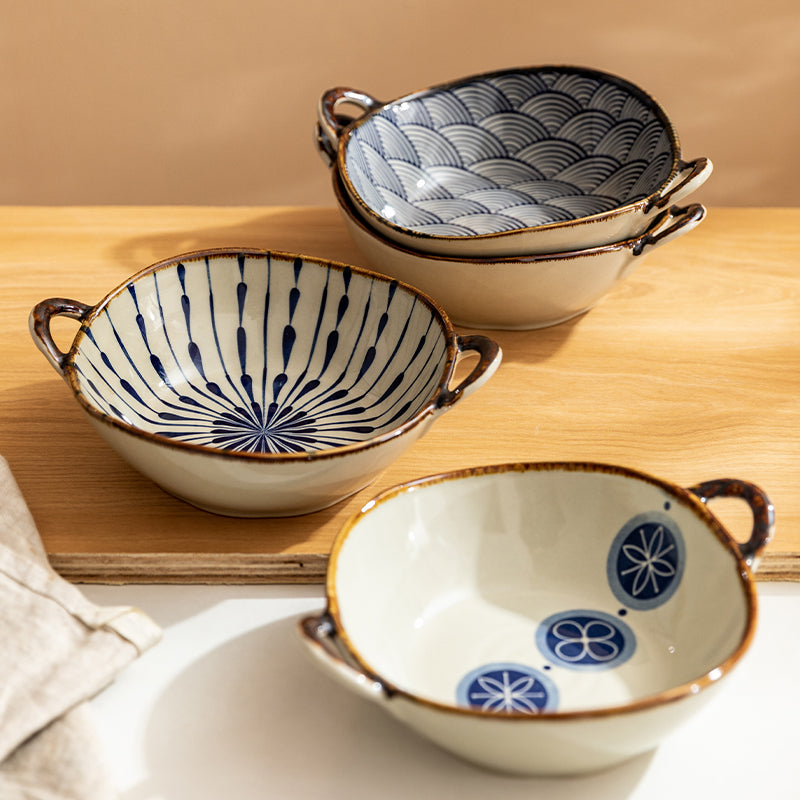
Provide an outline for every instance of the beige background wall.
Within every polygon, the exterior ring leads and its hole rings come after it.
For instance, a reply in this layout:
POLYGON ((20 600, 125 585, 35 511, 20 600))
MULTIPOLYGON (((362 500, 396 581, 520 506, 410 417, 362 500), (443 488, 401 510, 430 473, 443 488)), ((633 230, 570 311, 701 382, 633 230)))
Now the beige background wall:
POLYGON ((459 76, 511 66, 556 63, 596 67, 620 74, 654 94, 676 124, 687 159, 706 155, 716 168, 700 199, 717 205, 800 205, 800 2, 796 0, 698 0, 691 2, 645 3, 640 0, 337 0, 0 0, 0 204, 269 204, 333 205, 327 171, 311 143, 317 101, 323 90, 336 85, 350 85, 385 100, 459 76))

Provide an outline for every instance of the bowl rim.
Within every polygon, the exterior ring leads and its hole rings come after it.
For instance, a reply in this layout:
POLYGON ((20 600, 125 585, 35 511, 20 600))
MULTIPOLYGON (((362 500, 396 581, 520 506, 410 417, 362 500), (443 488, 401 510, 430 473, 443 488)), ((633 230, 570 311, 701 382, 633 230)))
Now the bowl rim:
POLYGON ((381 274, 369 269, 319 257, 279 250, 249 247, 217 247, 190 251, 163 259, 136 272, 109 292, 82 317, 80 327, 73 339, 64 361, 62 373, 78 402, 91 418, 115 430, 168 449, 230 460, 273 463, 294 462, 316 462, 378 447, 407 433, 418 426, 435 412, 437 400, 452 379, 458 354, 457 337, 452 323, 443 308, 432 298, 420 290, 403 281, 381 274), (101 316, 113 301, 137 282, 159 271, 171 269, 183 263, 223 257, 242 257, 273 258, 284 261, 302 259, 303 263, 342 272, 348 271, 353 275, 396 286, 427 306, 438 325, 445 343, 445 357, 436 389, 427 403, 414 415, 388 431, 365 440, 318 450, 286 453, 267 453, 225 450, 205 445, 170 439, 110 416, 99 409, 87 399, 82 389, 74 362, 83 341, 94 320, 101 316))
MULTIPOLYGON (((364 236, 379 245, 404 256, 423 260, 437 266, 454 267, 468 265, 488 269, 493 267, 512 266, 520 267, 562 262, 571 262, 581 258, 590 258, 625 250, 632 251, 668 218, 675 206, 669 206, 652 217, 642 232, 604 245, 525 255, 493 256, 448 255, 418 250, 381 234, 379 230, 371 228, 359 215, 343 186, 338 164, 331 166, 331 177, 334 196, 347 222, 358 228, 364 236)), ((702 205, 695 203, 691 207, 702 205)))
POLYGON ((577 65, 546 64, 537 66, 512 67, 474 74, 435 84, 377 105, 358 118, 346 124, 338 138, 334 164, 338 165, 346 192, 355 202, 358 208, 371 222, 403 236, 419 241, 424 248, 425 241, 448 242, 465 242, 490 240, 570 227, 584 226, 646 208, 659 199, 661 191, 673 181, 683 167, 680 141, 676 127, 662 107, 651 94, 627 79, 604 70, 577 65), (669 136, 672 154, 672 164, 668 176, 646 197, 619 205, 609 210, 564 221, 554 222, 536 226, 521 227, 506 231, 460 236, 427 233, 399 225, 376 212, 363 200, 348 176, 346 152, 348 142, 354 132, 378 114, 395 106, 434 95, 438 92, 510 74, 532 74, 549 71, 556 71, 600 79, 620 87, 644 103, 656 116, 669 136))
POLYGON ((325 586, 327 604, 325 613, 348 655, 365 675, 383 688, 390 699, 397 697, 436 711, 461 716, 511 722, 538 722, 600 719, 625 714, 632 714, 679 701, 698 694, 716 684, 731 672, 748 650, 754 638, 758 614, 758 604, 753 573, 738 549, 737 542, 705 504, 687 489, 634 468, 591 461, 545 461, 541 462, 512 462, 465 468, 418 478, 383 490, 347 519, 335 538, 330 555, 325 586), (734 651, 706 672, 688 681, 626 703, 590 709, 543 711, 536 714, 517 712, 496 712, 464 707, 423 697, 388 681, 362 657, 348 635, 342 619, 336 588, 337 565, 347 538, 360 521, 374 508, 399 496, 436 485, 466 478, 522 472, 548 472, 596 473, 614 475, 647 483, 661 489, 701 519, 734 559, 740 587, 746 604, 746 615, 743 633, 734 651))

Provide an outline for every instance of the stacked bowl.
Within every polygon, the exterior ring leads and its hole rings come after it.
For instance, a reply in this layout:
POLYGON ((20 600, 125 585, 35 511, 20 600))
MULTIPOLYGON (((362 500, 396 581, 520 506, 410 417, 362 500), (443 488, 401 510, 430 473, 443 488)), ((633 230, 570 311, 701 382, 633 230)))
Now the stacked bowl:
POLYGON ((706 181, 713 167, 707 157, 684 162, 676 130, 661 107, 640 88, 616 76, 586 68, 546 66, 487 73, 444 84, 384 104, 361 91, 339 87, 325 92, 319 102, 316 138, 319 151, 331 167, 333 191, 352 237, 376 269, 413 284, 438 300, 454 322, 473 328, 528 329, 556 324, 588 310, 637 264, 643 254, 688 232, 705 217, 703 205, 675 206, 706 181))

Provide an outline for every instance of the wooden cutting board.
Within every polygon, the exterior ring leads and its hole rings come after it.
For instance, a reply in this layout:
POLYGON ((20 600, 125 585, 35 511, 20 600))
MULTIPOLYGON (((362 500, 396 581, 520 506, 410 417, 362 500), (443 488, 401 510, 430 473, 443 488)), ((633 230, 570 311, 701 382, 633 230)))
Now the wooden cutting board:
MULTIPOLYGON (((7 207, 0 210, 0 322, 4 355, 0 364, 0 454, 8 460, 37 523, 54 567, 75 582, 322 582, 331 544, 342 523, 379 490, 417 477, 468 466, 511 461, 588 460, 631 466, 684 486, 720 476, 754 481, 768 493, 776 508, 777 532, 758 573, 759 579, 800 580, 800 209, 713 209, 697 230, 645 257, 634 273, 593 310, 573 321, 541 331, 488 333, 504 348, 504 362, 487 386, 440 418, 426 436, 364 491, 325 512, 289 519, 239 520, 204 513, 170 496, 132 470, 93 433, 68 388, 33 345, 27 327, 28 312, 40 300, 57 295, 93 304, 139 269, 168 256, 210 246, 255 246, 318 256, 370 267, 350 241, 336 208, 80 207, 72 208, 7 207)), ((716 501, 712 507, 738 538, 747 537, 750 512, 735 501, 716 501)), ((76 323, 58 317, 53 330, 65 350, 78 327, 76 323)))

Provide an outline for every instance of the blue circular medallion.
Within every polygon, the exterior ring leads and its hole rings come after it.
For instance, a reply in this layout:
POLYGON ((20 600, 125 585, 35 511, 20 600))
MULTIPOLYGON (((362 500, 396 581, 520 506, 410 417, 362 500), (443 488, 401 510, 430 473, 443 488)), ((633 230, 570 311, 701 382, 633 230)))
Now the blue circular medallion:
POLYGON ((555 685, 549 677, 527 666, 513 663, 490 663, 471 671, 460 680, 456 693, 458 705, 489 712, 533 714, 555 710, 558 702, 558 693, 555 685))
POLYGON ((543 655, 559 666, 575 670, 601 671, 617 667, 629 659, 636 648, 635 636, 627 624, 612 616, 598 610, 570 610, 551 615, 540 624, 536 634, 536 643, 543 655))
POLYGON ((679 528, 670 517, 660 512, 651 512, 633 517, 617 534, 609 552, 607 563, 607 577, 611 588, 618 600, 628 607, 639 610, 648 610, 659 606, 668 601, 679 586, 685 565, 685 545, 679 528))

